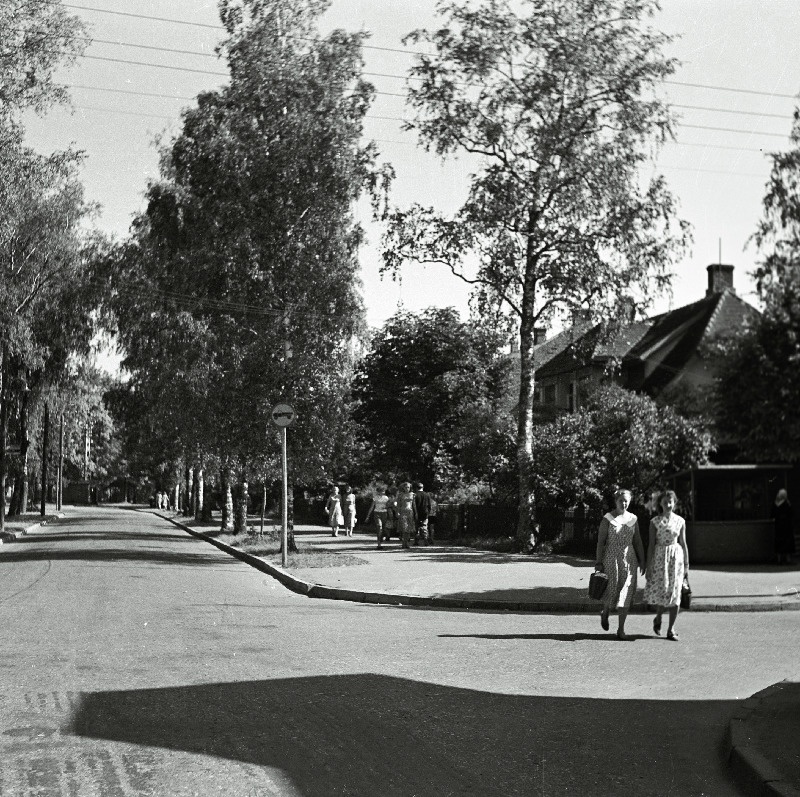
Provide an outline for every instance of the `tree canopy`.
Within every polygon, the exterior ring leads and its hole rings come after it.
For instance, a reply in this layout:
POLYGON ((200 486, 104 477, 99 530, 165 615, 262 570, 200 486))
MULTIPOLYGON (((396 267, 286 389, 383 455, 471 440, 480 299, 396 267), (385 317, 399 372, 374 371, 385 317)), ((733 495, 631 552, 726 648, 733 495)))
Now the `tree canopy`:
POLYGON ((53 80, 56 69, 64 63, 71 63, 85 48, 88 41, 85 37, 86 29, 80 18, 67 12, 60 2, 32 2, 28 0, 5 0, 0 6, 0 105, 0 119, 6 121, 21 110, 32 108, 40 112, 53 103, 67 101, 67 89, 53 80))
POLYGON ((364 233, 353 215, 352 204, 365 190, 377 196, 382 177, 375 165, 375 146, 361 143, 362 123, 374 91, 361 77, 361 35, 335 31, 322 37, 316 27, 325 2, 220 3, 227 37, 219 48, 230 69, 230 85, 198 96, 197 105, 184 111, 183 131, 162 149, 161 179, 149 186, 147 209, 134 223, 131 236, 111 260, 109 290, 135 403, 168 449, 180 450, 186 456, 274 475, 278 440, 268 412, 280 400, 293 404, 299 418, 290 435, 296 477, 303 481, 325 477, 344 448, 341 434, 355 342, 364 330, 356 254, 364 233))
POLYGON ((800 461, 800 287, 800 143, 800 109, 795 109, 789 149, 771 155, 772 168, 763 203, 764 214, 753 237, 763 257, 754 273, 763 314, 739 334, 728 340, 724 346, 726 353, 718 378, 716 395, 720 428, 738 443, 743 457, 760 461, 800 461))
POLYGON ((394 315, 373 336, 370 349, 359 364, 354 383, 354 418, 361 427, 372 467, 385 474, 402 474, 421 479, 429 487, 440 486, 448 480, 449 472, 462 474, 461 449, 463 424, 477 409, 495 403, 502 389, 506 361, 497 357, 501 339, 496 332, 460 320, 456 310, 430 308, 418 314, 402 311, 394 315))
POLYGON ((438 263, 474 286, 474 299, 483 317, 508 318, 519 328, 521 372, 517 437, 521 537, 525 537, 534 511, 533 472, 534 328, 557 314, 583 308, 596 317, 612 318, 620 303, 632 298, 641 305, 668 284, 670 266, 681 253, 689 235, 685 224, 676 220, 676 204, 662 176, 646 168, 659 144, 671 135, 674 120, 657 92, 662 80, 673 72, 676 63, 662 53, 670 39, 649 26, 659 4, 654 0, 477 0, 464 3, 442 2, 437 6, 445 24, 435 31, 417 30, 406 40, 425 51, 410 72, 409 102, 415 117, 409 124, 425 147, 445 157, 461 155, 475 168, 465 203, 451 218, 421 204, 392 214, 385 242, 385 269, 396 270, 407 262, 438 263))

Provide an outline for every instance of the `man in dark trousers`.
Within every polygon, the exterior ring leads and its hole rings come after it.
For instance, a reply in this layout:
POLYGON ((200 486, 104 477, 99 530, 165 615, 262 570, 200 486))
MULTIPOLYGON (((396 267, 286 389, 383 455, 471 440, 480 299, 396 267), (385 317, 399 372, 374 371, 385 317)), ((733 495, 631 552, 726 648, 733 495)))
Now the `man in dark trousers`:
POLYGON ((414 493, 414 502, 416 511, 417 525, 415 539, 415 544, 418 545, 422 541, 429 545, 433 543, 429 533, 429 520, 431 509, 431 498, 429 494, 424 491, 424 485, 420 482, 415 482, 413 487, 414 493))

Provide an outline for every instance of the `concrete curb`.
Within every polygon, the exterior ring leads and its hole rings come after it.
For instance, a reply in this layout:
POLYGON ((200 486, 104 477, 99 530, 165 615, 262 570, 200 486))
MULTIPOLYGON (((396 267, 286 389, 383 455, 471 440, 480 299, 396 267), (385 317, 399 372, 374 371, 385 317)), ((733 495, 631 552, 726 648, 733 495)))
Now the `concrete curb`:
POLYGON ((788 681, 781 681, 755 694, 745 701, 729 723, 725 740, 725 750, 726 758, 737 780, 752 794, 767 797, 800 797, 800 791, 791 784, 785 781, 769 759, 759 752, 751 742, 751 736, 748 726, 749 719, 757 707, 766 699, 782 690, 788 681))
MULTIPOLYGON (((3 534, 7 539, 0 538, 0 545, 11 543, 28 534, 28 532, 40 527, 46 526, 49 520, 44 520, 32 524, 22 529, 14 531, 4 531, 3 534)), ((54 515, 59 519, 65 517, 65 513, 59 512, 54 515)))
MULTIPOLYGON (((563 602, 522 602, 463 598, 435 597, 348 589, 327 586, 305 581, 255 555, 249 554, 219 541, 213 537, 197 531, 170 517, 151 510, 142 509, 172 523, 193 536, 206 541, 223 551, 271 576, 292 591, 310 598, 318 598, 384 605, 426 607, 442 609, 459 609, 550 614, 593 614, 599 612, 600 602, 588 601, 580 603, 563 602)), ((800 610, 800 601, 793 603, 781 602, 728 604, 704 602, 702 598, 694 598, 691 612, 751 612, 800 610)), ((636 604, 631 608, 630 613, 637 614, 651 613, 646 605, 636 604)))

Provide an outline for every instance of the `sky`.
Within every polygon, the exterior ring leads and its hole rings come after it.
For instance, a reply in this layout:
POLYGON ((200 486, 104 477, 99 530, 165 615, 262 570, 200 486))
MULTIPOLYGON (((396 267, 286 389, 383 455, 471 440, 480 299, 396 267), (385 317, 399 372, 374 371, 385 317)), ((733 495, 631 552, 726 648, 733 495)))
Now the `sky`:
MULTIPOLYGON (((800 19, 796 0, 664 0, 655 27, 679 37, 666 51, 682 63, 665 87, 665 96, 680 116, 677 141, 666 146, 657 163, 680 202, 680 216, 692 223, 694 243, 675 270, 672 295, 659 296, 654 307, 659 312, 703 298, 707 282, 706 266, 720 261, 735 265, 734 286, 740 295, 755 304, 751 272, 759 257, 749 240, 761 214, 761 203, 770 168, 769 152, 786 148, 800 82, 800 19)), ((45 153, 71 145, 86 152, 82 176, 88 198, 102 205, 96 226, 108 233, 124 239, 133 215, 142 209, 147 182, 158 177, 157 138, 166 139, 180 131, 180 112, 201 91, 217 88, 225 82, 225 66, 213 52, 221 34, 215 0, 78 0, 64 5, 88 24, 93 41, 75 66, 58 72, 58 80, 71 86, 73 107, 27 117, 28 144, 45 153)), ((416 201, 450 212, 458 208, 465 195, 470 168, 464 160, 442 161, 418 147, 413 133, 403 131, 405 76, 414 59, 400 40, 412 29, 437 26, 434 0, 333 0, 321 26, 324 31, 335 27, 368 32, 365 72, 378 91, 364 129, 397 173, 391 201, 402 208, 416 201)), ((369 238, 359 256, 368 324, 377 327, 401 307, 415 312, 429 306, 455 306, 466 316, 468 286, 436 267, 409 267, 400 281, 380 276, 380 230, 371 221, 365 204, 356 210, 369 238)))

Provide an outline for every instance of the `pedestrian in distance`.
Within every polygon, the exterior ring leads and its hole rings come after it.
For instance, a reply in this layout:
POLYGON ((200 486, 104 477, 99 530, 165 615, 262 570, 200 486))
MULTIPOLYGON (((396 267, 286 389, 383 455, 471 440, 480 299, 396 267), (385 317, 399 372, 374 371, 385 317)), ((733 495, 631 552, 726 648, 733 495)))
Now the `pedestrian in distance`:
POLYGON ((429 494, 430 498, 430 504, 428 520, 428 536, 429 544, 433 544, 435 540, 435 526, 438 513, 438 505, 435 497, 431 494, 429 494))
POLYGON ((431 505, 431 498, 429 494, 424 491, 424 486, 422 482, 418 481, 413 484, 414 496, 415 522, 416 523, 415 534, 415 545, 419 545, 421 541, 430 546, 431 542, 429 535, 429 521, 431 505))
POLYGON ((604 572, 608 578, 608 584, 602 599, 601 626, 605 631, 609 630, 609 612, 616 609, 618 617, 617 638, 621 640, 632 639, 625 633, 625 623, 636 592, 637 584, 637 569, 644 573, 645 556, 636 515, 627 511, 631 501, 631 492, 625 489, 619 489, 614 493, 615 509, 605 515, 600 523, 596 553, 595 569, 604 572))
POLYGON ((339 527, 343 525, 344 521, 341 504, 338 486, 335 485, 331 487, 329 496, 326 502, 325 510, 327 515, 328 524, 331 529, 332 536, 337 537, 339 533, 339 527))
POLYGON ((792 556, 795 552, 794 523, 793 510, 788 498, 787 489, 779 489, 771 513, 774 523, 776 560, 778 564, 793 564, 792 556))
POLYGON ((396 519, 398 531, 400 536, 403 548, 410 548, 411 535, 415 533, 416 525, 416 511, 414 495, 411 491, 411 484, 408 482, 403 482, 400 486, 395 502, 396 519))
POLYGON ((387 489, 386 495, 388 500, 386 510, 386 521, 384 527, 384 536, 387 541, 391 539, 392 534, 396 531, 397 527, 396 496, 396 490, 392 489, 387 489))
POLYGON ((382 543, 384 531, 387 524, 388 507, 390 499, 387 495, 384 487, 380 486, 376 488, 372 501, 365 518, 365 524, 369 523, 373 517, 377 534, 377 549, 382 548, 382 543))
POLYGON ((169 511, 171 503, 170 502, 169 492, 164 490, 162 498, 162 506, 164 510, 169 511))
POLYGON ((356 497, 351 487, 348 484, 345 488, 344 503, 344 525, 346 536, 353 537, 354 526, 356 525, 356 497))
POLYGON ((685 520, 674 512, 677 505, 677 495, 673 490, 667 490, 660 496, 659 503, 661 514, 650 520, 647 568, 647 582, 644 595, 645 601, 657 609, 653 624, 654 633, 660 636, 662 624, 662 615, 666 610, 670 616, 666 637, 676 642, 679 638, 675 630, 675 625, 679 612, 682 588, 685 579, 688 575, 689 563, 685 520))

